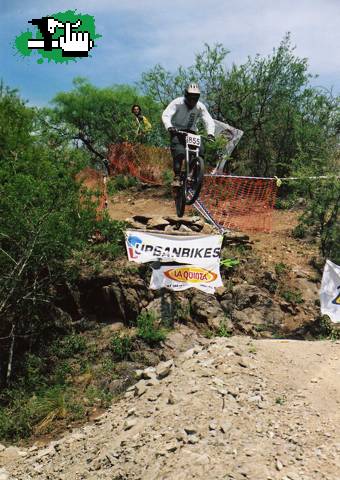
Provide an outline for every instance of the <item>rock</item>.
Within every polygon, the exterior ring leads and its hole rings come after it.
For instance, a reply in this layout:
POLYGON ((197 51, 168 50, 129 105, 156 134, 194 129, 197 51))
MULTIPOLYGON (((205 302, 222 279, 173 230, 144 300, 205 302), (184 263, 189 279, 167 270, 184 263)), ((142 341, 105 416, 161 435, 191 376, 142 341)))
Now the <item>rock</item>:
POLYGON ((251 366, 251 365, 248 359, 244 357, 242 357, 238 362, 239 365, 244 368, 250 368, 251 366))
POLYGON ((40 460, 42 458, 47 456, 50 457, 55 455, 56 453, 56 449, 55 451, 54 447, 51 446, 42 450, 39 450, 37 455, 35 458, 36 460, 40 460))
POLYGON ((173 405, 177 403, 177 399, 173 393, 174 392, 170 392, 168 399, 168 404, 173 405))
POLYGON ((179 231, 175 229, 174 228, 172 225, 167 225, 164 230, 164 233, 172 234, 173 233, 179 231))
POLYGON ((185 225, 181 225, 178 231, 186 233, 192 233, 192 230, 188 227, 185 225))
POLYGON ((154 367, 148 367, 142 371, 142 377, 140 377, 146 380, 153 379, 157 378, 156 377, 156 372, 154 367))
POLYGON ((261 290, 257 286, 253 285, 245 284, 238 284, 233 287, 232 293, 235 306, 240 310, 242 310, 248 307, 253 308, 257 304, 263 305, 267 301, 269 297, 261 290))
POLYGON ((0 452, 4 451, 6 448, 3 444, 0 444, 0 452))
POLYGON ((186 225, 191 225, 196 222, 192 219, 194 218, 196 219, 197 217, 184 216, 179 218, 180 217, 175 216, 171 216, 167 215, 168 216, 164 216, 164 219, 168 221, 169 223, 174 224, 178 224, 178 223, 186 225))
POLYGON ((0 480, 8 480, 10 479, 9 474, 5 469, 1 468, 0 469, 0 480))
POLYGON ((149 220, 147 224, 147 229, 158 229, 163 230, 168 224, 169 226, 169 222, 162 217, 160 216, 155 216, 150 219, 149 220))
POLYGON ((197 429, 193 426, 186 426, 185 428, 184 426, 184 431, 189 435, 193 435, 197 433, 197 429))
POLYGON ((7 459, 12 460, 13 460, 20 457, 20 450, 18 447, 10 446, 3 451, 3 453, 7 459))
POLYGON ((158 379, 162 379, 169 375, 170 372, 173 366, 173 360, 168 360, 170 361, 163 362, 157 365, 156 370, 156 374, 158 378, 158 379))
POLYGON ((143 380, 141 380, 137 383, 136 383, 134 387, 135 395, 139 397, 143 395, 147 390, 146 382, 143 380))
POLYGON ((207 324, 211 328, 217 331, 222 323, 227 322, 227 327, 232 329, 232 324, 226 318, 223 310, 218 301, 214 295, 209 295, 196 290, 192 292, 191 307, 192 315, 196 317, 199 321, 207 324))
POLYGON ((156 298, 150 302, 146 308, 146 310, 154 313, 155 317, 161 321, 163 325, 173 325, 174 301, 172 296, 170 292, 166 292, 160 297, 156 298))
POLYGON ((277 458, 276 463, 275 465, 277 470, 280 471, 283 469, 283 465, 279 459, 278 460, 277 458))
POLYGON ((151 220, 153 217, 153 215, 144 215, 146 214, 140 215, 140 214, 132 217, 134 221, 141 223, 144 225, 146 225, 150 219, 151 220))
POLYGON ((228 433, 231 429, 232 427, 232 423, 231 422, 227 420, 224 420, 220 422, 220 428, 223 433, 228 433))
POLYGON ((115 332, 123 330, 125 327, 125 325, 121 322, 116 322, 111 325, 110 326, 110 330, 113 332, 115 332))
POLYGON ((191 444, 197 444, 199 441, 199 437, 196 435, 190 435, 188 438, 188 443, 191 444))
POLYGON ((317 285, 306 278, 298 278, 295 280, 297 287, 297 289, 302 292, 302 296, 305 301, 308 302, 312 303, 314 305, 315 301, 319 299, 319 289, 317 285))
POLYGON ((170 443, 165 446, 165 450, 168 452, 173 452, 177 450, 177 445, 174 443, 170 443))
POLYGON ((125 431, 130 430, 132 428, 137 424, 137 419, 133 418, 129 418, 124 422, 123 429, 125 431))
POLYGON ((145 224, 141 223, 142 222, 138 222, 133 218, 130 217, 125 219, 125 223, 126 221, 129 225, 130 226, 135 229, 145 229, 145 224))

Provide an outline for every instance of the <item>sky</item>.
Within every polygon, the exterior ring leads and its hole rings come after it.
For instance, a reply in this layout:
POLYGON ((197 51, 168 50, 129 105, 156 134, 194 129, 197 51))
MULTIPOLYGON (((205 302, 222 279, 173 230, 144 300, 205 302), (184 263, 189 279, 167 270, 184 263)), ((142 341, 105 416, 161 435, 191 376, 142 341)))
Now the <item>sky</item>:
POLYGON ((340 0, 183 0, 73 0, 0 0, 0 79, 12 88, 18 88, 22 96, 31 105, 46 106, 58 92, 71 90, 73 77, 83 76, 96 86, 102 87, 125 83, 133 85, 140 80, 141 74, 159 63, 169 71, 175 71, 179 65, 188 66, 194 64, 195 54, 203 52, 205 42, 212 46, 219 42, 230 51, 225 61, 226 68, 244 63, 248 56, 254 57, 257 53, 263 56, 271 55, 274 47, 278 47, 286 32, 291 32, 291 42, 296 46, 295 55, 308 59, 310 73, 319 75, 312 84, 332 90, 334 94, 340 95, 340 0), (17 53, 13 47, 14 38, 31 27, 27 22, 33 18, 38 18, 69 9, 94 16, 97 33, 102 35, 91 53, 91 57, 67 64, 37 63, 38 56, 23 57, 17 53))

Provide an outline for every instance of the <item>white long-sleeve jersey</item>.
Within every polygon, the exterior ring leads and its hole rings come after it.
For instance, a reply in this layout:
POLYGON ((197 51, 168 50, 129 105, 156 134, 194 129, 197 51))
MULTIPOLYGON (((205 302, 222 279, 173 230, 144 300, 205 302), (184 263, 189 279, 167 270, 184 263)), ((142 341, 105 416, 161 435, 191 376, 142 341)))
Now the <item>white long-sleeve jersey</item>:
POLYGON ((173 127, 181 129, 191 130, 195 132, 197 131, 197 120, 202 119, 208 134, 214 135, 215 129, 215 123, 204 104, 202 102, 198 101, 195 107, 190 110, 185 103, 184 97, 179 97, 175 99, 167 106, 162 115, 162 120, 166 129, 173 127))

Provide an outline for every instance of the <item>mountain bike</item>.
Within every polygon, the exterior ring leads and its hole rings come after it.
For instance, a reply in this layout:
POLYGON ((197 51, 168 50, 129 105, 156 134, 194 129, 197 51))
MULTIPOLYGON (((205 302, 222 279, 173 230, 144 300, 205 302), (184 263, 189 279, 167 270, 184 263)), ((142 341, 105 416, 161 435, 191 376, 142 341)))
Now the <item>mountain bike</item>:
POLYGON ((180 186, 175 188, 175 196, 176 212, 178 217, 182 217, 185 210, 185 206, 193 204, 197 199, 201 190, 204 176, 204 160, 199 156, 199 152, 202 140, 200 135, 178 130, 177 133, 186 137, 185 154, 185 161, 182 162, 182 167, 180 175, 180 186))

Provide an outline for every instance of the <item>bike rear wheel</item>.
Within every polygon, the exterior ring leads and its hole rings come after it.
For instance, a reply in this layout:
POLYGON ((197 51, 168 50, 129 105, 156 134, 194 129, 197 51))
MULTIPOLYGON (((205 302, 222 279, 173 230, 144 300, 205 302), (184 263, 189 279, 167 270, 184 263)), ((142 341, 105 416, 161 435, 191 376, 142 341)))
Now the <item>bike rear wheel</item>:
POLYGON ((185 200, 185 204, 189 205, 193 204, 199 196, 202 187, 204 175, 204 160, 199 156, 194 159, 194 163, 189 176, 193 180, 186 179, 186 185, 185 192, 186 190, 185 200))

